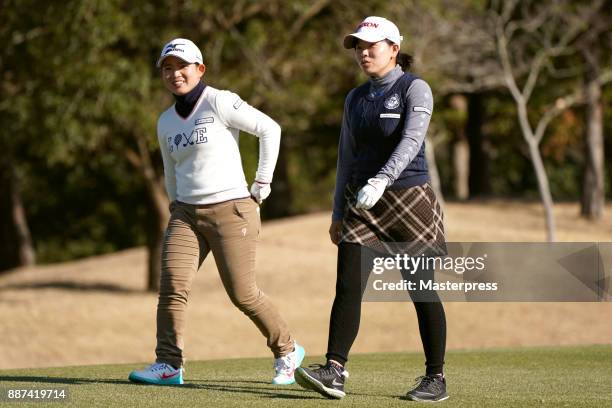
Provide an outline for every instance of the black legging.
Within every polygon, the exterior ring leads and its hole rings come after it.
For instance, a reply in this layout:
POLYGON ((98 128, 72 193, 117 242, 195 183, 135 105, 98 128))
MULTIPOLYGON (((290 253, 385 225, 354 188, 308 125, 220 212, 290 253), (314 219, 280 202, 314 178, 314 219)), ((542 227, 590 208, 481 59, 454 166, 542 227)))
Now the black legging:
MULTIPOLYGON (((360 321, 361 303, 363 294, 361 279, 366 279, 368 272, 361 267, 362 256, 366 256, 368 261, 377 255, 374 251, 358 244, 348 243, 341 243, 338 247, 336 294, 331 312, 328 345, 327 358, 334 360, 344 365, 348 359, 350 349, 358 333, 360 321)), ((420 334, 426 359, 426 375, 441 374, 443 370, 446 340, 446 325, 444 309, 437 294, 432 291, 426 294, 430 302, 413 302, 417 314, 420 334)), ((429 278, 433 278, 433 271, 429 271, 429 278)), ((409 292, 413 300, 413 294, 409 292)))

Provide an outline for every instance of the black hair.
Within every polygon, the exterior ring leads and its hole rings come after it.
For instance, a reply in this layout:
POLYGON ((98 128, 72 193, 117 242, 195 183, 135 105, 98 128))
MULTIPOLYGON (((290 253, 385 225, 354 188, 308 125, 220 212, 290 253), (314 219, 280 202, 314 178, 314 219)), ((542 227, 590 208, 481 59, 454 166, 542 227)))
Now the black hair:
MULTIPOLYGON (((399 52, 396 58, 397 65, 398 64, 401 68, 403 72, 404 72, 408 71, 413 61, 413 57, 408 54, 399 52)), ((386 42, 390 45, 396 44, 395 43, 387 39, 386 42)))
POLYGON ((397 57, 396 58, 397 64, 399 64, 404 72, 408 71, 413 61, 413 57, 411 55, 404 53, 398 53, 397 57))

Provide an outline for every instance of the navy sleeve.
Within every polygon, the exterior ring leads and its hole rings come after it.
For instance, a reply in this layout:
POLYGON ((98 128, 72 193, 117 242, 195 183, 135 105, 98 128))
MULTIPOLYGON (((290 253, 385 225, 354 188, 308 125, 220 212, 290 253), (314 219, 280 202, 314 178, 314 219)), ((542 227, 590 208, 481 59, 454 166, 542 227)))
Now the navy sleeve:
POLYGON ((333 207, 332 221, 338 221, 343 219, 345 203, 344 192, 346 185, 349 181, 352 173, 355 160, 355 142, 349 126, 349 114, 348 107, 353 94, 352 90, 347 96, 345 101, 343 117, 338 150, 338 154, 336 178, 336 182, 333 207))

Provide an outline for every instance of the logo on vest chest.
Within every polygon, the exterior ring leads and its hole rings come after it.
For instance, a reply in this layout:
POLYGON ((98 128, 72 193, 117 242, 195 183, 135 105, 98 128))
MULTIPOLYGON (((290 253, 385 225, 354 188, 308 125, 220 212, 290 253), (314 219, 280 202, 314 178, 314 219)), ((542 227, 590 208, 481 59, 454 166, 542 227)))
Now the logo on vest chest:
POLYGON ((396 109, 400 104, 400 98, 398 94, 394 93, 393 95, 387 98, 384 102, 384 107, 388 109, 396 109))

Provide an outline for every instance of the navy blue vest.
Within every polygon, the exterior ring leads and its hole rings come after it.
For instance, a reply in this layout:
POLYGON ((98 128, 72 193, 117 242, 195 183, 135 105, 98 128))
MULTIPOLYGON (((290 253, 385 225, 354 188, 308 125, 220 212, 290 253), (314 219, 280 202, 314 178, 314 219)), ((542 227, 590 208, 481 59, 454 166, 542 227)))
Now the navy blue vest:
MULTIPOLYGON (((349 125, 355 142, 356 152, 356 162, 354 166, 350 183, 356 186, 364 185, 368 179, 375 176, 387 162, 401 139, 404 125, 407 100, 406 96, 409 86, 417 77, 406 72, 384 94, 375 96, 369 92, 370 86, 369 81, 356 88, 352 96, 349 108, 349 125)), ((429 180, 428 170, 425 155, 425 141, 417 154, 389 188, 395 189, 410 187, 423 184, 429 180)))

